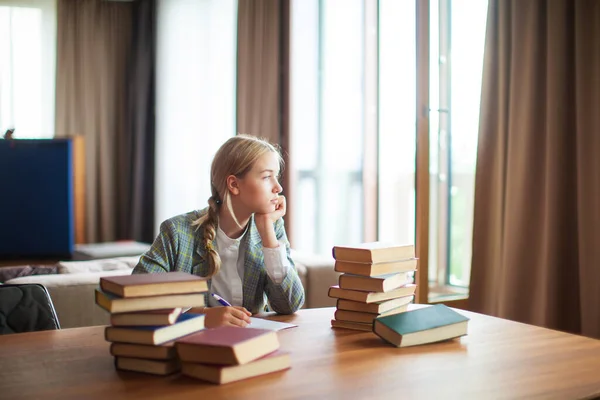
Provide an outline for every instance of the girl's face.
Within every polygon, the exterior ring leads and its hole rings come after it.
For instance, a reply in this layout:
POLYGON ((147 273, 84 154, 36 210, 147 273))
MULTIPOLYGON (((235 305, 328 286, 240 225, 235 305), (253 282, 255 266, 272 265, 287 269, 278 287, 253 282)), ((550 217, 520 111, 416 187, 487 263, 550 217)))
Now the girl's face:
POLYGON ((238 189, 238 195, 235 196, 237 205, 242 207, 247 213, 255 213, 266 214, 274 212, 276 209, 278 194, 283 190, 278 181, 279 173, 279 159, 276 153, 272 152, 268 152, 259 158, 255 163, 250 171, 241 179, 237 179, 238 189))

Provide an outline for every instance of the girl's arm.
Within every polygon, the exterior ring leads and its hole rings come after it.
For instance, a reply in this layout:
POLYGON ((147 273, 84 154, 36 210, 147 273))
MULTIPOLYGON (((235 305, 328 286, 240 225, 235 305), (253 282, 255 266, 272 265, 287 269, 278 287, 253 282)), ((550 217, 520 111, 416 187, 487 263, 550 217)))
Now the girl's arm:
POLYGON ((160 224, 160 231, 153 243, 151 247, 146 253, 142 255, 137 265, 133 270, 132 274, 145 273, 162 273, 170 271, 170 266, 175 265, 175 254, 177 247, 177 238, 172 221, 167 220, 160 224))
MULTIPOLYGON (((283 279, 273 279, 268 272, 267 277, 267 281, 265 291, 271 307, 275 312, 282 314, 291 314, 301 308, 305 300, 305 295, 304 290, 293 261, 290 256, 290 245, 285 230, 283 218, 279 218, 275 223, 270 224, 272 228, 277 244, 284 247, 287 260, 287 270, 283 279)), ((263 240, 263 246, 266 247, 265 243, 263 240)))

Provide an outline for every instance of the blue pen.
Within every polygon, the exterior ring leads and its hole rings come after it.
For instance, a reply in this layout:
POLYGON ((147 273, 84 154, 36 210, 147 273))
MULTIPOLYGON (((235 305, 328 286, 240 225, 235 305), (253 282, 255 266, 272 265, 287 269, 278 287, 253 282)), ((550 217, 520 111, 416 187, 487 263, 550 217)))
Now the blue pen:
POLYGON ((214 293, 210 294, 223 306, 231 306, 231 304, 224 299, 218 295, 214 293))

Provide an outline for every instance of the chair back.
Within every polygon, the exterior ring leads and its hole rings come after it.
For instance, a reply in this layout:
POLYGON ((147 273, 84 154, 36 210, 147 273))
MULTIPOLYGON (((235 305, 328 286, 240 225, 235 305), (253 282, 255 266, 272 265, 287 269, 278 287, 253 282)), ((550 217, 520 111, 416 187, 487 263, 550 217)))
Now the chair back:
POLYGON ((0 285, 0 334, 6 334, 60 329, 59 321, 49 294, 46 288, 40 284, 10 284, 8 285, 0 285))

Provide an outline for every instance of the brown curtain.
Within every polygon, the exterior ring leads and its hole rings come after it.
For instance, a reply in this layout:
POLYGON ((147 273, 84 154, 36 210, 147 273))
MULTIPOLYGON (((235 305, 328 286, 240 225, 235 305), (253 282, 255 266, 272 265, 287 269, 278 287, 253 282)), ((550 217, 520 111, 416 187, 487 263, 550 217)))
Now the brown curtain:
POLYGON ((281 98, 280 87, 280 26, 281 4, 280 0, 239 0, 238 4, 237 61, 237 132, 263 137, 274 143, 280 143, 280 102, 281 98))
POLYGON ((154 55, 155 1, 115 2, 100 0, 58 0, 58 15, 56 131, 59 137, 83 136, 85 148, 85 204, 86 242, 90 243, 126 239, 133 239, 150 242, 153 238, 154 192, 154 55))
POLYGON ((474 311, 551 328, 600 337, 600 156, 600 48, 600 2, 593 0, 566 0, 528 1, 490 0, 484 65, 474 213, 473 251, 469 306, 474 311))
MULTIPOLYGON (((291 202, 293 189, 291 185, 290 173, 292 169, 289 153, 289 50, 290 6, 289 0, 238 0, 237 62, 237 132, 249 134, 265 138, 271 142, 280 146, 286 167, 283 171, 282 184, 289 209, 291 202)), ((287 233, 291 242, 291 213, 287 213, 286 218, 287 233)))

